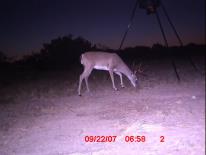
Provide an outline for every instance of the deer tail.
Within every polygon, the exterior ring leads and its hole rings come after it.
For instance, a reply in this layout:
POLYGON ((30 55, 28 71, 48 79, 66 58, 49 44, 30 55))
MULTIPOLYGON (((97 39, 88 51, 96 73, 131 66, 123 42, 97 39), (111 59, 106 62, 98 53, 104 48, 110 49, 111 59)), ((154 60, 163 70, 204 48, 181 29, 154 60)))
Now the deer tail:
POLYGON ((80 59, 81 64, 85 63, 84 62, 84 54, 81 54, 80 59))

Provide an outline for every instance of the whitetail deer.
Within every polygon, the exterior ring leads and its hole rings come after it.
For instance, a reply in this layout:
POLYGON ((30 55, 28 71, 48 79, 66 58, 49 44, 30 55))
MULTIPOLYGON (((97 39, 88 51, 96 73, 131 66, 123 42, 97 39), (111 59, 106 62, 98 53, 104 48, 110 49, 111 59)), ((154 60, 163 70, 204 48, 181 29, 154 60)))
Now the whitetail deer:
POLYGON ((120 76, 121 87, 124 87, 122 76, 123 73, 130 81, 133 86, 136 87, 137 78, 135 74, 136 73, 133 73, 123 61, 116 53, 98 52, 87 52, 81 55, 81 63, 84 67, 84 71, 83 72, 80 76, 79 80, 78 95, 81 96, 81 88, 82 80, 85 79, 86 86, 88 91, 90 91, 88 83, 88 78, 91 73, 93 69, 101 70, 105 70, 109 71, 110 76, 112 81, 112 85, 114 90, 117 90, 116 85, 115 87, 113 72, 120 76))

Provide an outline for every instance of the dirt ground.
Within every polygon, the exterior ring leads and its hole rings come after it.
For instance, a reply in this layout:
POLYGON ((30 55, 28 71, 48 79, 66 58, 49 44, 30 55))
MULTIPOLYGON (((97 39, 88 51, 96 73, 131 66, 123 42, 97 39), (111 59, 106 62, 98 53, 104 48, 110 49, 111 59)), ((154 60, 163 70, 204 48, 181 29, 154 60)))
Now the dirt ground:
MULTIPOLYGON (((81 70, 73 71, 58 71, 30 77, 26 80, 15 82, 5 87, 0 89, 0 155, 164 155, 205 155, 205 73, 200 74, 186 61, 177 62, 178 70, 181 78, 181 82, 177 82, 175 75, 169 62, 162 62, 154 61, 145 63, 145 73, 147 76, 138 75, 139 84, 136 89, 132 87, 127 79, 124 79, 126 88, 120 88, 118 76, 115 76, 115 81, 118 86, 119 90, 115 92, 112 88, 108 73, 101 71, 94 71, 89 79, 91 89, 90 93, 86 92, 84 83, 81 98, 77 94, 78 77, 81 70)), ((203 72, 205 67, 202 61, 199 66, 203 72)))

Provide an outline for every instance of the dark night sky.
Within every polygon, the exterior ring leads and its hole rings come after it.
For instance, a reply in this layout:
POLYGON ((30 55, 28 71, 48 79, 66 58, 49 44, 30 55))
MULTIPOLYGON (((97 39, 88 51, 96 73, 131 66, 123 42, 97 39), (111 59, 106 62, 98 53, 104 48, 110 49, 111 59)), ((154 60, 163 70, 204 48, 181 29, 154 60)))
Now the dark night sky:
MULTIPOLYGON (((33 51, 38 51, 42 46, 42 44, 48 42, 52 39, 65 35, 72 34, 76 37, 81 36, 93 43, 100 43, 112 48, 118 48, 124 32, 128 24, 132 9, 136 0, 0 0, 0 50, 10 56, 27 54, 33 51)), ((205 43, 205 0, 162 0, 174 24, 182 39, 184 44, 191 42, 198 43, 205 43)), ((163 43, 161 34, 155 15, 146 15, 145 11, 138 8, 135 15, 134 23, 128 34, 124 46, 145 45, 151 46, 154 43, 163 43)), ((166 33, 168 37, 169 45, 179 45, 167 22, 165 17, 162 12, 161 8, 159 11, 166 33)))

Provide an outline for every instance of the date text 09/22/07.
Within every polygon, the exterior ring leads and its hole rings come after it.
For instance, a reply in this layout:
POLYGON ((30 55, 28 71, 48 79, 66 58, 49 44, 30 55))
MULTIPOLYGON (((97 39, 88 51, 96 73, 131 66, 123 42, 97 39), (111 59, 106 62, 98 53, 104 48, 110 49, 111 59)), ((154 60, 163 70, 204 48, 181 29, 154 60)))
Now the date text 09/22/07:
MULTIPOLYGON (((96 143, 101 142, 116 142, 117 136, 85 136, 84 139, 85 142, 98 142, 96 143)), ((146 138, 147 140, 146 136, 124 136, 124 141, 127 142, 146 142, 146 138)), ((163 136, 159 136, 159 139, 157 141, 161 142, 165 142, 165 137, 163 136)))

